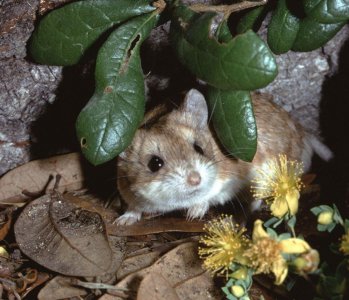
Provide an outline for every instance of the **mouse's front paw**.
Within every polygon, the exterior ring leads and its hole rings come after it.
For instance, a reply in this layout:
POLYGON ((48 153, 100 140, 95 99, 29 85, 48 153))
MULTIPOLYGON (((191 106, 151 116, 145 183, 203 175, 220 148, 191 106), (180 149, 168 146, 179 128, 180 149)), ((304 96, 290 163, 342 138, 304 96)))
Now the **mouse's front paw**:
POLYGON ((132 211, 126 211, 126 212, 115 220, 115 223, 118 225, 130 225, 134 223, 135 223, 141 219, 142 214, 138 212, 132 211))
POLYGON ((200 204, 201 205, 196 205, 189 208, 187 212, 187 218, 188 220, 192 220, 197 218, 201 219, 205 215, 208 210, 208 205, 200 204))

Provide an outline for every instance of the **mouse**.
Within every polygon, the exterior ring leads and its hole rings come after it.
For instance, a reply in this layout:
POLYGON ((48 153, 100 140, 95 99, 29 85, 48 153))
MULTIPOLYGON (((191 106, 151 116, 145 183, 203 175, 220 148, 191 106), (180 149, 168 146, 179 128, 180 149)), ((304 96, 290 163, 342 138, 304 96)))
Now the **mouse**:
POLYGON ((286 154, 289 159, 303 162, 304 172, 309 169, 314 151, 325 160, 329 160, 332 156, 331 151, 316 137, 309 133, 284 110, 273 102, 270 95, 254 93, 251 96, 258 131, 257 150, 252 162, 247 162, 226 154, 208 123, 209 113, 204 95, 196 89, 191 89, 186 93, 183 103, 174 109, 167 109, 165 105, 160 105, 146 114, 143 122, 137 131, 130 146, 120 154, 117 160, 118 175, 117 186, 120 194, 127 206, 127 210, 115 221, 119 225, 130 225, 140 220, 143 214, 161 214, 177 210, 185 210, 188 219, 201 219, 212 206, 222 205, 231 200, 244 188, 249 187, 251 180, 256 174, 256 170, 264 165, 271 159, 280 154, 286 154))

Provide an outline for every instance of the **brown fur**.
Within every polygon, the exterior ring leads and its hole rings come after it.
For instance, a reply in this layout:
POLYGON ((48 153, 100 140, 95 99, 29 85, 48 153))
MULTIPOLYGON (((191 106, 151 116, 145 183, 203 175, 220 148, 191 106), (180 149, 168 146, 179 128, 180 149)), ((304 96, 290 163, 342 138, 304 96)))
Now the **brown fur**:
MULTIPOLYGON (((258 142, 256 155, 251 163, 242 161, 226 155, 221 151, 221 147, 212 134, 208 129, 199 128, 195 117, 183 108, 168 110, 165 106, 161 106, 147 113, 142 125, 136 134, 132 143, 118 159, 118 189, 131 210, 137 211, 138 207, 142 207, 139 212, 147 211, 139 195, 140 191, 146 189, 150 183, 159 182, 171 174, 171 170, 187 161, 195 159, 208 164, 215 164, 217 168, 217 178, 224 180, 234 177, 240 182, 248 182, 253 169, 262 166, 267 160, 280 154, 286 154, 291 160, 306 160, 309 166, 312 150, 307 140, 306 134, 302 127, 291 119, 287 112, 275 105, 267 95, 252 94, 253 105, 258 131, 258 142), (147 165, 153 155, 161 157, 167 162, 158 172, 151 172, 147 165), (204 150, 204 155, 200 155, 192 149, 195 142, 204 150)), ((155 190, 154 198, 158 197, 155 190)), ((186 167, 191 168, 188 164, 186 167)))

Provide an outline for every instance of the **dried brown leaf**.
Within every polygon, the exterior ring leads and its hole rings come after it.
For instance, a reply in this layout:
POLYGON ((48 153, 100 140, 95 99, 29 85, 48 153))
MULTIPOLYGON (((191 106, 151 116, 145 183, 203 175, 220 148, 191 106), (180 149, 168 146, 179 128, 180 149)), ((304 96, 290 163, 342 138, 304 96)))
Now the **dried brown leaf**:
POLYGON ((49 182, 50 176, 55 176, 59 174, 62 176, 58 190, 61 192, 70 191, 80 189, 83 187, 84 177, 82 168, 81 157, 80 153, 71 153, 69 154, 56 156, 47 159, 32 161, 12 170, 0 178, 0 204, 7 204, 19 206, 23 206, 30 197, 21 193, 25 190, 34 193, 41 192, 45 187, 49 189, 53 188, 54 183, 53 181, 49 182))
MULTIPOLYGON (((130 298, 134 298, 139 288, 141 281, 149 274, 157 273, 164 277, 171 287, 175 289, 178 296, 181 288, 186 286, 187 282, 189 287, 190 281, 196 280, 196 285, 200 287, 197 289, 194 285, 193 289, 186 288, 187 291, 186 298, 178 297, 181 299, 221 299, 222 295, 217 296, 214 286, 213 280, 205 271, 202 267, 202 263, 197 254, 197 242, 191 242, 182 244, 168 252, 159 259, 151 266, 129 275, 115 285, 119 288, 130 288, 130 298)), ((114 295, 115 298, 105 298, 101 297, 102 300, 111 299, 122 300, 113 290, 108 290, 109 295, 114 295)))
POLYGON ((90 212, 77 207, 68 202, 60 193, 55 192, 49 195, 46 195, 28 204, 19 217, 14 226, 16 239, 21 250, 32 259, 42 265, 52 270, 68 276, 96 276, 115 271, 120 266, 123 256, 123 251, 114 251, 111 247, 106 232, 103 220, 97 213, 90 212))
MULTIPOLYGON (((103 219, 107 224, 111 224, 114 222, 117 216, 117 212, 114 210, 112 210, 104 207, 99 203, 103 203, 99 199, 95 197, 91 198, 92 196, 88 194, 84 196, 88 198, 84 198, 83 196, 79 197, 69 194, 64 194, 64 199, 66 200, 72 204, 81 208, 82 209, 92 212, 98 213, 103 219), (92 200, 96 200, 97 201, 92 201, 92 200), (97 202, 98 199, 98 204, 97 202)), ((107 226, 108 229, 108 225, 107 226)))
POLYGON ((138 255, 125 259, 118 270, 117 275, 118 280, 122 279, 128 275, 150 266, 159 258, 161 252, 153 251, 148 253, 138 255))
POLYGON ((54 300, 59 299, 63 299, 82 296, 87 295, 87 293, 84 289, 72 286, 71 283, 71 278, 69 278, 61 276, 56 276, 45 285, 40 291, 38 295, 38 299, 41 300, 45 300, 49 299, 54 300))
POLYGON ((141 221, 131 225, 126 226, 122 226, 114 224, 108 224, 107 228, 109 234, 119 236, 134 236, 151 234, 167 232, 203 232, 203 228, 204 222, 195 220, 189 221, 183 218, 158 218, 154 219, 145 219, 141 221))
POLYGON ((160 273, 152 272, 144 277, 142 281, 138 290, 137 296, 137 300, 158 300, 162 299, 171 300, 180 300, 175 290, 169 283, 160 273))
POLYGON ((175 289, 178 295, 181 300, 191 300, 212 299, 223 299, 223 297, 219 287, 215 283, 211 275, 207 272, 206 272, 199 275, 189 279, 176 286, 175 289))

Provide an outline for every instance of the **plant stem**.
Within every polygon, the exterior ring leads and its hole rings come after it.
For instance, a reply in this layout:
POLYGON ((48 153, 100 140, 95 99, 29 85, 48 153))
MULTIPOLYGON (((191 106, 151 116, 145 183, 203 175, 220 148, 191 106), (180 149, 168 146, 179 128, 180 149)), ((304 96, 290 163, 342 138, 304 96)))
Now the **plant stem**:
POLYGON ((294 237, 295 239, 296 235, 294 227, 289 225, 288 223, 287 226, 289 230, 292 235, 292 237, 294 237))
POLYGON ((196 12, 210 12, 223 13, 225 18, 227 18, 231 13, 258 6, 264 5, 269 1, 267 0, 262 0, 258 1, 243 1, 238 3, 234 3, 230 5, 216 5, 194 4, 188 7, 192 10, 196 12))

